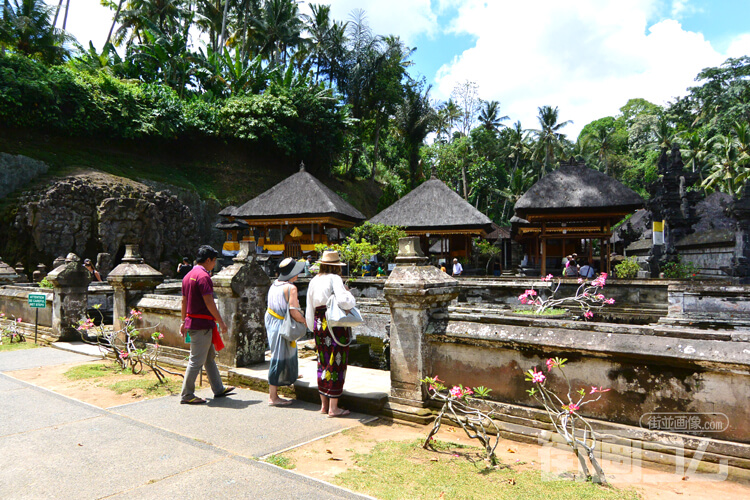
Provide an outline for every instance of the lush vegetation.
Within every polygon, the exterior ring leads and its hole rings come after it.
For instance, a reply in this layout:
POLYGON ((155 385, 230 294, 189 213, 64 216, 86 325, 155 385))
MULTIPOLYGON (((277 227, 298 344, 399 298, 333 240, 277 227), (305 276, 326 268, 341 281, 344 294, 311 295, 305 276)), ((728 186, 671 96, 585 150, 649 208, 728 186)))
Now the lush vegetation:
POLYGON ((363 11, 354 11, 346 21, 332 19, 329 6, 314 5, 305 13, 294 0, 103 0, 114 11, 108 41, 101 52, 80 45, 58 26, 58 7, 49 7, 40 0, 8 0, 0 10, 0 126, 9 129, 32 129, 68 136, 132 140, 165 141, 205 139, 248 145, 286 155, 289 164, 304 161, 314 173, 333 173, 343 179, 369 179, 384 186, 380 210, 433 174, 498 223, 508 222, 515 201, 540 177, 568 160, 581 161, 619 179, 646 197, 648 184, 656 179, 659 153, 675 143, 681 147, 686 167, 700 174, 701 190, 737 194, 747 178, 750 159, 750 56, 728 60, 719 67, 703 69, 688 94, 662 107, 637 97, 626 102, 616 116, 603 117, 585 125, 576 140, 566 136, 566 113, 553 105, 540 105, 536 124, 510 123, 499 102, 482 98, 477 84, 468 80, 456 86, 448 102, 433 102, 429 85, 409 74, 413 50, 393 34, 373 34, 363 11), (193 44, 190 33, 200 34, 193 44))

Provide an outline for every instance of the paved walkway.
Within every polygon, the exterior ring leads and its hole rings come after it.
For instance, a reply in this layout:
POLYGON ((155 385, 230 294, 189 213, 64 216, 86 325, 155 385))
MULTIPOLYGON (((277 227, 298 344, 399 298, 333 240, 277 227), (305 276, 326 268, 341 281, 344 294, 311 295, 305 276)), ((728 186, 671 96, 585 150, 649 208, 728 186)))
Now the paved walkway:
MULTIPOLYGON (((291 407, 275 408, 267 406, 267 394, 241 389, 235 395, 200 406, 179 405, 177 396, 148 400, 103 410, 13 378, 1 372, 67 363, 84 362, 92 358, 84 355, 50 348, 35 349, 0 353, 0 459, 0 497, 25 499, 50 498, 62 499, 125 498, 232 498, 308 498, 337 499, 366 497, 256 460, 369 420, 369 416, 354 414, 345 419, 330 419, 318 413, 319 405, 297 401, 291 407)), ((210 389, 197 393, 210 398, 210 389)))

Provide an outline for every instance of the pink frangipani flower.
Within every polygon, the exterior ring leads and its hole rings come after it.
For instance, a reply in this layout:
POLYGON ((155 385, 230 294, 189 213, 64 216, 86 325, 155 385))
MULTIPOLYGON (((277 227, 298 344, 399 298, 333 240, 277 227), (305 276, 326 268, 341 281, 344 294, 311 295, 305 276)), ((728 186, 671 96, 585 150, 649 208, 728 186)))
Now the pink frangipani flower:
POLYGON ((542 383, 545 381, 546 377, 541 371, 537 372, 538 371, 533 371, 532 374, 532 382, 535 383, 542 383))
POLYGON ((589 310, 584 313, 584 317, 587 319, 589 319, 593 318, 594 315, 592 311, 589 310))
POLYGON ((604 300, 605 305, 606 304, 610 304, 610 305, 615 303, 615 299, 614 298, 611 298, 604 300))
POLYGON ((549 372, 555 365, 555 361, 551 358, 550 358, 546 361, 546 365, 549 372))
POLYGON ((456 397, 461 397, 462 393, 461 388, 457 387, 459 386, 453 386, 455 387, 451 388, 449 392, 450 392, 451 396, 456 397))

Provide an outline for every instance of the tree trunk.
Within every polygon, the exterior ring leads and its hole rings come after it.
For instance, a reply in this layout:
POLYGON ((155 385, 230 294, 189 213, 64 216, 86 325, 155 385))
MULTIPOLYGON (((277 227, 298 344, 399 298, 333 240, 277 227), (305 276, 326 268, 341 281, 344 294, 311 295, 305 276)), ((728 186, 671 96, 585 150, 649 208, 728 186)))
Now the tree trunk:
POLYGON ((225 0, 223 15, 222 21, 221 40, 221 53, 223 56, 224 48, 226 44, 226 24, 228 9, 229 0, 225 0))
POLYGON ((124 2, 124 0, 120 0, 115 14, 113 20, 110 30, 104 45, 106 46, 110 42, 112 34, 121 10, 121 8, 124 2))
POLYGON ((370 177, 370 181, 374 182, 378 162, 379 144, 380 129, 381 127, 378 123, 379 120, 376 119, 375 134, 373 152, 373 160, 370 177))
MULTIPOLYGON (((62 6, 63 0, 60 0, 56 9, 54 18, 52 26, 56 28, 56 24, 60 10, 62 6)), ((6 18, 7 20, 8 4, 7 0, 5 5, 6 7, 6 18)))
POLYGON ((65 15, 63 19, 62 29, 63 31, 66 29, 67 17, 68 17, 69 5, 70 0, 66 0, 65 15))

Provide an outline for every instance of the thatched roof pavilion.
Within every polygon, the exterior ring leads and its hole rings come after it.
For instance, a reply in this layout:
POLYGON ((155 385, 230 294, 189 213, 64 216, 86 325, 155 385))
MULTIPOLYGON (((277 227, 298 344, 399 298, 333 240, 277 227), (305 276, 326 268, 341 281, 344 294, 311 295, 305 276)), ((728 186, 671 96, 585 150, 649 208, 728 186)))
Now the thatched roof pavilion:
POLYGON ((600 240, 600 271, 610 272, 610 262, 612 227, 626 216, 643 207, 644 201, 638 194, 615 179, 581 164, 564 165, 543 177, 524 194, 515 205, 515 217, 511 220, 513 236, 525 245, 530 264, 538 268, 543 276, 549 267, 556 268, 555 262, 567 255, 575 253, 593 260, 592 244, 593 240, 600 240))
MULTIPOLYGON (((284 180, 258 196, 238 207, 227 207, 218 214, 229 219, 222 224, 229 224, 239 221, 246 222, 251 233, 243 238, 254 240, 256 230, 259 234, 257 244, 261 249, 286 256, 298 257, 303 253, 312 252, 316 243, 329 243, 326 231, 333 228, 337 229, 353 227, 365 219, 363 214, 309 173, 301 166, 300 171, 284 180)), ((225 253, 233 253, 235 245, 239 249, 238 243, 234 245, 228 240, 224 247, 225 253)))
MULTIPOLYGON (((413 190, 395 203, 372 218, 369 222, 404 227, 407 234, 420 236, 425 240, 437 237, 442 240, 442 253, 449 257, 467 257, 472 237, 479 236, 483 237, 492 230, 492 221, 485 215, 476 209, 440 180, 433 177, 413 190)), ((422 241, 423 248, 427 249, 431 246, 428 241, 422 241)))

